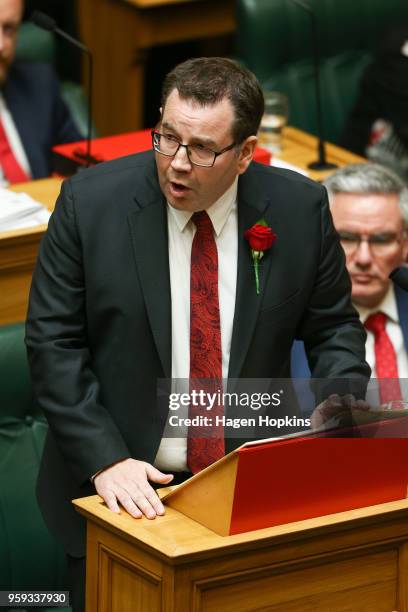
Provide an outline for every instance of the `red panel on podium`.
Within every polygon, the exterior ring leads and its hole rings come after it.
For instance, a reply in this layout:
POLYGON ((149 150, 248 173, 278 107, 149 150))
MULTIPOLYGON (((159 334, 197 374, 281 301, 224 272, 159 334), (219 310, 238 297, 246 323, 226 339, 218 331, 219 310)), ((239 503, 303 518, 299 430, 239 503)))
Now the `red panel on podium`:
POLYGON ((351 426, 323 431, 310 432, 287 438, 246 443, 165 495, 163 499, 166 503, 220 535, 231 535, 402 499, 407 498, 408 472, 408 416, 395 415, 391 412, 387 415, 381 415, 381 420, 367 422, 368 418, 377 417, 371 413, 360 414, 351 426))
POLYGON ((238 465, 230 529, 230 535, 253 530, 405 498, 407 493, 408 473, 408 439, 384 438, 303 438, 276 442, 238 449, 238 465))

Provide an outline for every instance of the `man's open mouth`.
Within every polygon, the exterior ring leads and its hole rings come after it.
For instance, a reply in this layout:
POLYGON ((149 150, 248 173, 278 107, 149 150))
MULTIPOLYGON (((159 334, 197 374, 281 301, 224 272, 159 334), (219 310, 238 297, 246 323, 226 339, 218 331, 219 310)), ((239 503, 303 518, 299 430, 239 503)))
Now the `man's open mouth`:
POLYGON ((186 193, 189 189, 189 188, 182 184, 171 181, 170 184, 171 187, 174 192, 181 194, 186 193))

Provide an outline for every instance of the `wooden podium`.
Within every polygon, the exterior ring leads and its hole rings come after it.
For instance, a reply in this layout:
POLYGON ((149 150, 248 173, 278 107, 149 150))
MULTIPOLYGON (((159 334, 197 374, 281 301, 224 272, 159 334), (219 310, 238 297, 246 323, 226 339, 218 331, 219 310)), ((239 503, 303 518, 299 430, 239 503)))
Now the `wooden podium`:
POLYGON ((408 439, 388 437, 406 425, 403 417, 359 425, 359 431, 373 435, 381 423, 381 438, 321 438, 321 433, 247 443, 180 485, 159 490, 159 494, 166 506, 166 515, 153 520, 133 518, 124 511, 119 515, 110 512, 98 495, 73 502, 88 521, 86 612, 248 612, 252 611, 289 612, 408 612, 408 439))
POLYGON ((75 500, 75 506, 88 520, 87 599, 86 612, 246 612, 258 610, 273 612, 408 612, 408 499, 232 536, 222 537, 170 507, 166 511, 166 515, 151 521, 144 519, 136 520, 124 512, 119 516, 110 512, 98 496, 75 500))
MULTIPOLYGON (((99 496, 75 500, 74 505, 88 520, 86 612, 248 612, 253 610, 277 612, 408 612, 408 501, 406 497, 408 477, 408 439, 317 438, 314 432, 311 437, 269 440, 245 444, 181 485, 160 490, 159 494, 167 506, 165 516, 154 519, 134 519, 124 511, 119 515, 110 512, 99 496)), ((384 434, 401 425, 401 418, 385 425, 384 434)))

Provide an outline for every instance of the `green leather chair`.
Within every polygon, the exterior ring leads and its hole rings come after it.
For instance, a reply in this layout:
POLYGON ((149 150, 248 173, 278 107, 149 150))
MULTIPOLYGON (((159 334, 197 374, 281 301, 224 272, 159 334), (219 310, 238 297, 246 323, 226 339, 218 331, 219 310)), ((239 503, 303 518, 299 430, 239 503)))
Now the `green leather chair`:
MULTIPOLYGON (((237 57, 257 75, 265 89, 276 89, 289 95, 290 114, 289 119, 290 124, 312 133, 317 131, 314 90, 312 49, 310 39, 310 19, 306 12, 288 0, 237 0, 237 57)), ((319 45, 321 60, 321 84, 324 118, 325 139, 337 142, 349 112, 355 100, 361 75, 372 58, 373 50, 387 28, 404 20, 408 21, 408 3, 404 0, 306 0, 316 13, 319 45)))
MULTIPOLYGON (((56 51, 56 47, 54 35, 50 32, 41 29, 29 22, 23 22, 20 28, 16 51, 16 59, 27 62, 33 61, 40 62, 47 62, 55 65, 56 51)), ((61 81, 61 88, 62 95, 81 134, 85 137, 87 133, 87 118, 88 114, 86 98, 80 85, 71 81, 61 81)))
MULTIPOLYGON (((35 486, 47 425, 44 418, 32 400, 30 380, 24 341, 24 324, 19 324, 0 327, 0 590, 68 590, 68 585, 64 553, 48 531, 38 508, 35 493, 35 486)), ((51 612, 54 608, 45 608, 39 607, 34 609, 43 612, 51 612)), ((55 608, 57 610, 70 610, 70 608, 55 608)), ((24 612, 24 608, 18 608, 19 612, 24 612)), ((28 612, 35 608, 27 608, 28 612)))

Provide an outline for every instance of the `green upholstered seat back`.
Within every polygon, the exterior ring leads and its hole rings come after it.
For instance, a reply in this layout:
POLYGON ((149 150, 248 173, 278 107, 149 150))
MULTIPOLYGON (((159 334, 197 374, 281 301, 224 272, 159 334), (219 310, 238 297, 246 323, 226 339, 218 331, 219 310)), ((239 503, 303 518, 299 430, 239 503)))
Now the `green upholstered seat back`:
MULTIPOLYGON (((323 60, 321 66, 321 91, 323 115, 323 123, 325 139, 333 142, 337 140, 357 93, 358 85, 361 76, 364 69, 370 61, 370 55, 362 52, 348 52, 323 60)), ((284 66, 271 77, 263 82, 263 87, 267 90, 277 90, 286 93, 290 101, 289 123, 310 133, 317 133, 317 126, 315 88, 313 77, 313 65, 308 59, 284 66)))
POLYGON ((47 530, 37 505, 35 494, 35 486, 47 425, 39 410, 33 404, 31 394, 30 381, 24 341, 24 324, 0 327, 0 590, 17 589, 23 590, 36 589, 67 589, 65 558, 62 550, 47 530))
MULTIPOLYGON (((306 12, 288 0, 237 0, 237 56, 249 69, 253 70, 265 87, 273 87, 287 93, 290 98, 290 123, 307 131, 316 132, 312 49, 310 39, 310 19, 306 12)), ((354 101, 362 71, 372 57, 373 50, 385 31, 402 20, 408 20, 408 2, 403 0, 307 0, 316 13, 319 47, 321 58, 321 85, 326 127, 325 135, 328 140, 336 141, 349 111, 354 101)))
POLYGON ((41 29, 33 24, 25 21, 21 25, 17 41, 16 54, 16 59, 23 61, 31 61, 55 63, 56 50, 55 39, 52 33, 41 29))
MULTIPOLYGON (((306 12, 288 0, 237 0, 237 53, 262 81, 268 78, 274 70, 280 69, 283 65, 312 57, 310 39, 310 19, 306 12)), ((329 57, 349 50, 358 49, 365 51, 372 51, 382 35, 388 28, 404 19, 408 19, 408 2, 400 0, 306 0, 316 13, 320 53, 322 57, 329 57)))

